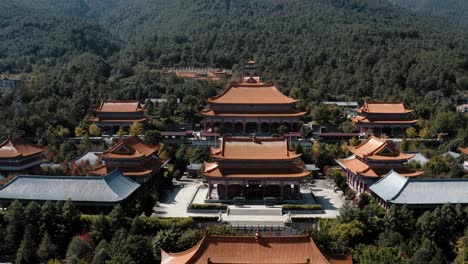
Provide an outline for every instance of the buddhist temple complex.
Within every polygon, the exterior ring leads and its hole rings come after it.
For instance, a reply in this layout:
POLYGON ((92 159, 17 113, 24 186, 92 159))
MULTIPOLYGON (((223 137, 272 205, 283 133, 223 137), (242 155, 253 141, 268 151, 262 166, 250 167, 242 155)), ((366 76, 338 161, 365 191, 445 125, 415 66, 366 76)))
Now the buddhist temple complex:
POLYGON ((353 121, 359 129, 361 133, 371 132, 376 135, 380 135, 382 134, 396 136, 405 134, 407 128, 414 126, 418 120, 410 119, 409 114, 413 111, 405 108, 402 102, 365 102, 364 106, 357 110, 359 116, 352 119, 353 121))
POLYGON ((388 140, 372 136, 357 146, 349 146, 348 150, 354 154, 346 159, 339 159, 335 161, 342 167, 347 179, 348 184, 360 193, 367 191, 369 186, 393 170, 407 177, 415 177, 424 174, 420 171, 413 171, 403 165, 414 156, 402 153, 388 140))
POLYGON ((135 121, 143 125, 149 120, 144 114, 144 110, 138 101, 103 101, 98 109, 94 109, 94 115, 96 116, 90 118, 90 121, 97 124, 102 130, 110 131, 112 133, 117 131, 121 128, 129 128, 135 121))
POLYGON ((244 77, 240 84, 234 83, 230 84, 225 91, 217 96, 208 99, 209 108, 204 110, 200 113, 204 118, 204 131, 214 131, 215 129, 226 132, 239 133, 277 133, 278 127, 282 125, 286 126, 289 130, 298 131, 300 118, 307 113, 298 111, 295 107, 298 100, 285 96, 272 84, 262 83, 259 77, 244 77))
POLYGON ((188 250, 178 253, 167 253, 161 249, 161 264, 193 264, 239 263, 275 264, 352 264, 352 255, 334 255, 320 251, 320 250, 311 237, 307 235, 301 236, 261 236, 258 231, 254 236, 219 236, 206 234, 198 244, 188 250))
POLYGON ((301 199, 300 194, 300 185, 303 180, 311 174, 304 169, 304 167, 299 158, 302 155, 288 149, 288 140, 281 138, 256 138, 255 136, 250 138, 241 138, 225 137, 220 139, 220 147, 211 149, 211 157, 214 162, 205 162, 204 171, 202 175, 207 179, 209 187, 207 199, 217 199, 221 200, 232 199, 235 197, 244 197, 250 199, 261 199, 265 197, 277 197, 281 199, 301 199), (213 191, 217 192, 216 196, 213 191))
POLYGON ((40 165, 44 160, 44 153, 47 148, 37 146, 29 142, 21 137, 11 137, 6 140, 0 144, 0 172, 5 175, 21 173, 41 173, 40 165))
POLYGON ((141 183, 153 178, 159 171, 163 163, 156 154, 160 146, 153 146, 145 144, 138 136, 132 136, 121 140, 107 151, 96 155, 102 159, 105 164, 98 167, 89 173, 96 175, 106 175, 116 169, 122 172, 124 175, 129 177, 136 181, 141 183))

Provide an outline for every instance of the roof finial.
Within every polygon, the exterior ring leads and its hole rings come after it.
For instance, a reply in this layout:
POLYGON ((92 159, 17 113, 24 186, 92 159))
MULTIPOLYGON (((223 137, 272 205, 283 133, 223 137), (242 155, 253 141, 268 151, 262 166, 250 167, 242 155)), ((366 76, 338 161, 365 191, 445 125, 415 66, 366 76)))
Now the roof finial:
POLYGON ((258 243, 261 236, 260 233, 258 225, 256 231, 255 235, 255 239, 257 243, 258 243))

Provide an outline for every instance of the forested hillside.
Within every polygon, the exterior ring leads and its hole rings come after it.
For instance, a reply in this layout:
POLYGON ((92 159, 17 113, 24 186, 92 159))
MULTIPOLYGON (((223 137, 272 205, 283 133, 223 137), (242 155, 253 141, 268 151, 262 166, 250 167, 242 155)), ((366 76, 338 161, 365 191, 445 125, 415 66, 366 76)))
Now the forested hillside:
POLYGON ((411 9, 415 11, 439 16, 444 17, 458 26, 463 29, 468 30, 468 1, 462 0, 397 0, 396 2, 403 7, 411 9))
POLYGON ((213 85, 195 81, 167 80, 154 71, 163 66, 191 66, 238 67, 245 59, 256 58, 262 75, 267 81, 273 81, 286 93, 301 100, 299 107, 314 106, 319 100, 404 100, 408 107, 415 109, 416 116, 426 119, 433 118, 436 113, 453 109, 448 98, 468 89, 468 35, 457 30, 445 19, 421 15, 395 6, 388 1, 352 0, 290 0, 229 0, 164 1, 160 0, 122 1, 118 0, 98 1, 14 0, 15 5, 7 4, 11 11, 0 17, 2 23, 1 32, 10 32, 1 42, 2 71, 29 71, 37 63, 45 66, 33 72, 34 79, 26 84, 26 88, 18 98, 21 108, 11 104, 12 100, 3 101, 2 109, 17 109, 18 115, 6 115, 4 126, 25 131, 29 135, 39 136, 42 132, 30 130, 39 122, 45 131, 61 124, 73 130, 90 112, 91 107, 103 98, 136 99, 173 95, 194 104, 196 109, 180 109, 170 106, 164 114, 182 121, 199 121, 193 114, 203 106, 203 98, 216 92, 213 85), (70 63, 67 68, 49 63, 49 58, 66 58, 70 63), (66 122, 59 122, 55 119, 45 119, 51 111, 69 113, 56 116, 66 122), (48 102, 57 95, 65 105, 48 102), (66 104, 80 109, 70 114, 66 104), (88 56, 74 57, 83 52, 92 53, 88 56), (31 116, 42 116, 32 123, 31 116), (84 10, 75 14, 69 10, 84 10), (92 96, 82 96, 89 90, 92 96), (114 43, 121 43, 121 49, 114 43), (50 103, 51 109, 44 107, 50 103))
POLYGON ((33 65, 39 65, 43 64, 54 65, 57 59, 66 59, 87 52, 96 54, 105 58, 112 54, 118 50, 118 44, 107 31, 93 21, 72 17, 56 16, 47 14, 45 11, 37 10, 20 6, 8 1, 1 1, 0 7, 0 73, 9 72, 13 73, 20 72, 30 72, 33 65))

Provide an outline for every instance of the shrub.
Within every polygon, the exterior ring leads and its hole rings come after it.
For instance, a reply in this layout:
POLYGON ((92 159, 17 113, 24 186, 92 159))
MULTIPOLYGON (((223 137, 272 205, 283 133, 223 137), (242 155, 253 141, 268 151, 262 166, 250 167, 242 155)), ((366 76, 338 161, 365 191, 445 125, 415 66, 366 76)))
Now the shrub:
POLYGON ((189 209, 196 210, 226 210, 228 206, 224 204, 193 204, 193 203, 189 205, 189 209))
POLYGON ((322 210, 322 206, 319 204, 304 204, 306 205, 298 204, 283 204, 282 207, 283 211, 298 210, 322 210))

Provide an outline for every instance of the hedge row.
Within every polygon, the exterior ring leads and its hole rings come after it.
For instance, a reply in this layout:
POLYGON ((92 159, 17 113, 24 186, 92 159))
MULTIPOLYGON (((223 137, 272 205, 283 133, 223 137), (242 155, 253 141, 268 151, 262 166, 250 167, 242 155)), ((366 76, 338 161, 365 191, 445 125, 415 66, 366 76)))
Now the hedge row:
POLYGON ((197 204, 191 203, 188 208, 192 210, 225 210, 229 207, 227 205, 223 204, 197 204))
POLYGON ((309 204, 305 205, 299 204, 284 204, 283 206, 282 204, 282 209, 287 211, 288 210, 322 210, 322 206, 319 204, 309 204))
MULTIPOLYGON (((168 229, 172 228, 179 229, 187 229, 193 226, 193 219, 189 217, 171 218, 149 217, 139 217, 142 221, 144 226, 143 228, 149 232, 155 232, 161 229, 168 229)), ((99 215, 94 215, 82 214, 81 217, 82 221, 89 227, 94 224, 98 216, 99 215)), ((132 222, 132 218, 125 217, 125 225, 129 228, 132 222)))

